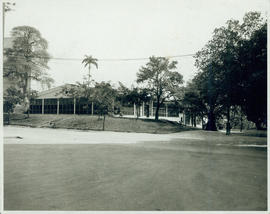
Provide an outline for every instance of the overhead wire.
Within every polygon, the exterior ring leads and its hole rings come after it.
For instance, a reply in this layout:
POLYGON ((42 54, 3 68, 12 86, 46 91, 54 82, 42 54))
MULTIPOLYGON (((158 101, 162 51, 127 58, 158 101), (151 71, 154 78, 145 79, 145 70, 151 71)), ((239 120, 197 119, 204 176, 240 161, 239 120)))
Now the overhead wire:
MULTIPOLYGON (((138 61, 147 60, 150 58, 148 57, 144 57, 140 58, 97 58, 99 62, 100 61, 138 61)), ((29 58, 36 58, 45 59, 54 60, 71 61, 81 61, 84 59, 82 58, 75 58, 69 57, 71 58, 65 57, 42 57, 34 56, 29 58)), ((168 59, 174 58, 191 57, 196 55, 194 54, 182 54, 182 55, 164 56, 166 58, 170 58, 168 59)), ((25 59, 25 57, 23 56, 18 56, 10 54, 3 54, 7 56, 12 56, 18 58, 25 59)))

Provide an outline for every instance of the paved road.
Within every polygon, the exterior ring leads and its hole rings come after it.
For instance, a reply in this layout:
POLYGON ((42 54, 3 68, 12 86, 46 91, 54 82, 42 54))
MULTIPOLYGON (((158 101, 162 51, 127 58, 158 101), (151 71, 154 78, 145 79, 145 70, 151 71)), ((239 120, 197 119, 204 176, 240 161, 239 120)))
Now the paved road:
POLYGON ((4 209, 9 210, 266 210, 267 204, 267 165, 266 138, 238 136, 239 135, 226 136, 222 133, 215 132, 193 131, 163 135, 110 132, 101 132, 28 128, 8 126, 4 128, 4 209))
POLYGON ((148 141, 160 141, 169 142, 174 139, 185 139, 194 140, 197 142, 212 142, 212 145, 221 145, 226 146, 230 145, 239 146, 250 146, 255 145, 258 147, 262 146, 265 147, 268 139, 260 137, 253 137, 233 135, 229 137, 220 132, 208 132, 199 130, 195 131, 189 131, 167 134, 159 134, 137 133, 118 132, 108 131, 89 131, 61 129, 41 128, 33 128, 17 126, 4 126, 4 143, 7 144, 130 144, 148 141))

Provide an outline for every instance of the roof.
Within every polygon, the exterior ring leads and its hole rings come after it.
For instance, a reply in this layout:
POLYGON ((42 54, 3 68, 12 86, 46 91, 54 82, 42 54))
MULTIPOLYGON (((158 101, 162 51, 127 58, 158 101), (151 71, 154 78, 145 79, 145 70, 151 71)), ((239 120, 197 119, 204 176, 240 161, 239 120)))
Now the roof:
POLYGON ((62 93, 61 93, 63 89, 63 88, 68 87, 72 87, 76 85, 73 84, 67 84, 60 86, 44 91, 38 93, 37 99, 47 99, 64 98, 68 98, 70 97, 66 95, 62 93))

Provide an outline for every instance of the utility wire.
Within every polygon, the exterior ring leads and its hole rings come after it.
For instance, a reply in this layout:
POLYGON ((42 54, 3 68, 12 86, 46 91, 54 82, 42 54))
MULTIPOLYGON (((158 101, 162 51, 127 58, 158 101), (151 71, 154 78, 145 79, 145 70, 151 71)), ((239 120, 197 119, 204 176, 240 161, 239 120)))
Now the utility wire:
MULTIPOLYGON (((145 58, 98 58, 98 61, 139 61, 146 60, 150 59, 147 57, 143 57, 145 58)), ((54 60, 71 61, 81 61, 84 59, 82 58, 74 58, 56 57, 42 57, 35 56, 31 57, 28 58, 32 58, 49 59, 54 60)), ((174 58, 191 57, 195 55, 196 54, 185 54, 183 55, 165 56, 165 58, 174 58)), ((4 55, 9 56, 17 58, 25 59, 25 57, 23 56, 18 56, 11 54, 6 54, 4 55)))

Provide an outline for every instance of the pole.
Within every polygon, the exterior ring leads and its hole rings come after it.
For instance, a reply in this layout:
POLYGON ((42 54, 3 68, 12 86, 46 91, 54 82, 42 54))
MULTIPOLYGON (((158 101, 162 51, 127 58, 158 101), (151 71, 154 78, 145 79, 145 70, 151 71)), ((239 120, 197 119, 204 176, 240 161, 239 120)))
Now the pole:
POLYGON ((145 103, 143 101, 142 106, 142 116, 145 116, 144 112, 145 106, 144 105, 145 103))
MULTIPOLYGON (((2 16, 3 32, 2 45, 4 48, 4 12, 5 4, 3 1, 2 6, 2 16)), ((1 155, 0 160, 0 166, 3 170, 4 167, 4 163, 3 158, 4 155, 1 155)), ((2 185, 1 184, 1 189, 3 186, 3 182, 4 178, 3 173, 0 173, 0 181, 2 185)), ((4 117, 3 112, 3 99, 0 100, 1 109, 1 113, 4 117)), ((1 86, 0 87, 1 92, 0 93, 1 98, 3 98, 3 84, 2 83, 1 86)), ((0 210, 3 210, 3 200, 1 200, 0 205, 0 210)), ((0 191, 0 198, 3 198, 3 191, 0 191)), ((3 154, 3 146, 1 146, 0 149, 1 154, 3 154)), ((1 75, 0 79, 1 83, 3 82, 3 75, 1 75)), ((1 51, 1 56, 4 60, 3 51, 1 51)), ((2 70, 3 72, 4 63, 2 59, 2 70)), ((1 131, 0 137, 3 139, 3 134, 1 131)), ((9 115, 8 113, 8 125, 9 123, 9 115)))
POLYGON ((42 100, 42 114, 44 114, 44 97, 42 100))
POLYGON ((3 2, 2 5, 2 15, 3 21, 2 19, 3 23, 2 22, 3 26, 3 40, 4 42, 5 32, 5 14, 7 11, 11 11, 14 9, 11 9, 10 5, 15 6, 16 3, 12 3, 12 4, 9 2, 3 2))
POLYGON ((73 113, 75 116, 76 112, 76 98, 74 98, 73 105, 73 113))
POLYGON ((3 23, 3 42, 4 44, 5 31, 4 33, 5 29, 5 2, 3 2, 2 5, 2 9, 3 23))

